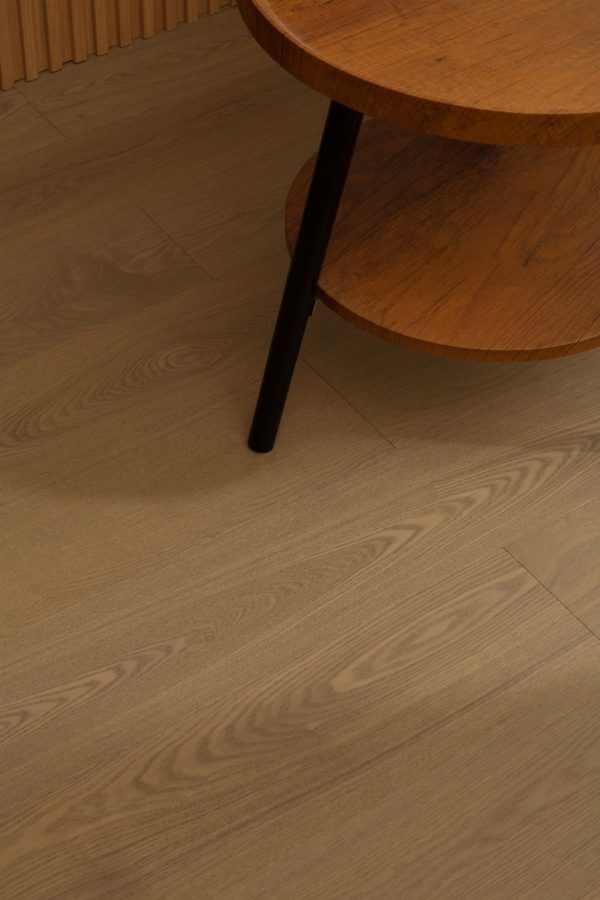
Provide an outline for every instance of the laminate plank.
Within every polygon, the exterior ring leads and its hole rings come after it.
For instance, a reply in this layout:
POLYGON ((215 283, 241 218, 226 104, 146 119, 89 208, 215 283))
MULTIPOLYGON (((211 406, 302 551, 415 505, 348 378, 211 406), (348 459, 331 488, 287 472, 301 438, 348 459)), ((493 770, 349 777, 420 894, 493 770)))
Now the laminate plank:
MULTIPOLYGON (((255 115, 224 122, 219 132, 207 133, 203 139, 206 151, 215 162, 211 168, 199 166, 190 155, 194 145, 187 143, 181 150, 179 171, 167 177, 168 162, 161 160, 153 171, 132 188, 142 208, 215 278, 224 278, 254 267, 272 268, 274 250, 280 256, 284 248, 281 210, 295 161, 317 143, 325 109, 319 98, 306 98, 287 89, 280 102, 273 97, 269 107, 255 110, 255 115), (252 178, 248 177, 248 157, 239 154, 239 143, 243 144, 252 160, 252 178), (294 122, 295 141, 289 144, 289 120, 294 122), (218 155, 212 150, 219 145, 218 155)), ((275 289, 279 295, 283 286, 279 285, 275 289)))
POLYGON ((246 24, 260 45, 286 70, 312 88, 352 108, 418 132, 490 144, 585 145, 600 142, 600 75, 597 36, 600 30, 600 7, 592 0, 532 0, 525 9, 521 0, 456 0, 449 6, 445 0, 406 0, 397 6, 385 0, 341 0, 323 5, 319 0, 244 0, 238 4, 246 24))
MULTIPOLYGON (((126 53, 115 52, 102 59, 89 58, 86 65, 69 72, 69 80, 56 84, 54 79, 44 79, 33 84, 19 85, 23 95, 35 97, 36 106, 68 137, 77 137, 92 128, 96 131, 125 119, 146 117, 168 106, 172 111, 190 104, 207 102, 214 91, 218 105, 219 93, 230 80, 240 81, 239 69, 256 58, 258 67, 276 70, 255 46, 236 15, 226 15, 204 20, 187 28, 156 34, 152 41, 141 42, 126 53), (218 56, 226 51, 230 55, 230 72, 214 65, 218 56), (114 102, 115 91, 120 95, 119 105, 114 102)), ((143 19, 147 29, 157 26, 147 10, 143 19)), ((188 109, 188 119, 195 117, 202 107, 188 109)), ((122 23, 129 21, 125 7, 118 20, 122 23)), ((129 39, 125 24, 124 39, 129 39)))
POLYGON ((399 450, 408 462, 418 456, 419 465, 431 472, 447 471, 453 460, 463 466, 470 460, 475 466, 493 451, 503 447, 513 447, 538 436, 550 436, 593 412, 594 395, 600 388, 600 356, 593 352, 553 360, 510 365, 438 358, 391 345, 349 325, 319 302, 309 324, 303 348, 303 356, 315 371, 339 392, 399 450))
POLYGON ((491 695, 434 731, 424 732, 413 742, 402 733, 394 749, 372 766, 358 767, 349 777, 333 781, 322 791, 307 792, 295 801, 271 809, 270 817, 257 817, 242 830, 231 829, 224 841, 215 841, 195 863, 182 847, 174 868, 188 864, 188 883, 180 882, 182 897, 192 899, 194 881, 209 872, 209 899, 232 893, 246 900, 264 897, 316 900, 321 897, 378 900, 391 900, 400 896, 415 900, 526 897, 535 900, 562 900, 566 897, 593 897, 597 894, 599 841, 595 827, 599 800, 597 770, 600 753, 597 726, 599 704, 595 685, 598 675, 598 647, 589 640, 547 662, 522 679, 491 695), (273 852, 273 833, 277 834, 277 851, 273 852))
MULTIPOLYGON (((52 144, 63 143, 62 135, 49 123, 16 91, 0 93, 0 160, 3 165, 8 165, 11 159, 22 156, 24 152, 36 153, 52 144)), ((0 183, 2 178, 0 174, 0 183)))
POLYGON ((86 106, 84 67, 66 67, 48 96, 51 77, 22 88, 43 113, 58 109, 70 140, 9 155, 0 168, 0 266, 9 285, 0 290, 0 331, 9 354, 0 381, 0 858, 2 893, 13 900, 187 897, 376 900, 519 896, 555 900, 598 895, 596 740, 598 643, 585 625, 503 549, 600 494, 594 355, 512 371, 434 360, 376 343, 319 308, 289 398, 285 440, 267 459, 248 452, 245 439, 287 263, 282 214, 287 182, 318 139, 325 103, 282 74, 241 33, 237 17, 228 14, 205 21, 178 60, 174 44, 164 43, 170 91, 158 96, 142 41, 118 56, 128 63, 92 85, 86 106))
MULTIPOLYGON (((198 364, 193 353, 178 380, 136 376, 130 390, 112 391, 114 412, 94 383, 118 384, 128 367, 127 355, 110 353, 115 341, 112 328, 107 333, 108 366, 92 363, 86 375, 80 370, 89 352, 85 346, 70 360, 74 376, 58 378, 56 389, 48 390, 44 380, 51 359, 34 359, 39 372, 37 392, 29 370, 28 382, 36 400, 15 400, 23 390, 22 367, 6 383, 6 407, 15 411, 5 422, 3 469, 10 508, 10 534, 19 533, 18 546, 38 546, 39 566, 30 571, 15 551, 5 559, 6 578, 20 602, 6 610, 7 658, 15 651, 14 641, 20 630, 27 645, 42 649, 66 630, 83 638, 92 620, 86 603, 83 628, 73 624, 83 589, 100 623, 121 610, 130 596, 160 599, 184 570, 187 584, 200 594, 216 585, 243 594, 249 580, 268 568, 275 592, 294 589, 295 601, 301 606, 354 590, 377 572, 393 577, 398 595, 403 597, 493 546, 508 542, 517 528, 525 532, 600 486, 595 464, 597 419, 554 437, 504 452, 480 465, 429 477, 416 458, 409 465, 393 453, 369 458, 380 447, 369 428, 355 433, 365 438, 361 453, 354 437, 349 448, 358 471, 369 473, 364 481, 342 473, 332 481, 336 460, 323 459, 327 474, 313 462, 324 454, 314 441, 336 441, 335 430, 308 416, 303 426, 300 414, 315 403, 299 381, 301 407, 290 406, 295 463, 263 466, 244 449, 243 431, 256 388, 233 394, 225 377, 203 379, 207 417, 197 418, 198 364), (139 542, 134 556, 129 535, 115 530, 114 498, 122 498, 126 527, 137 527, 147 502, 173 496, 161 515, 174 515, 172 539, 166 544, 160 529, 139 542), (226 451, 236 477, 204 495, 215 479, 226 451), (33 518, 29 496, 40 480, 53 485, 50 499, 41 496, 33 518), (211 438, 210 421, 228 393, 227 416, 211 438), (310 480, 297 496, 290 488, 292 476, 310 480), (48 441, 52 440, 53 482, 47 476, 48 441), (114 565, 107 569, 103 541, 109 544, 114 565), (133 420, 131 411, 144 400, 144 416, 133 420), (260 512, 260 527, 249 531, 247 523, 260 512), (71 553, 58 552, 68 534, 71 553), (65 584, 72 559, 78 563, 65 584), (90 529, 99 539, 89 544, 90 529), (91 506, 80 496, 95 498, 91 506), (29 452, 18 451, 25 441, 29 452), (102 428, 94 419, 103 415, 102 428)), ((149 320, 147 337, 123 322, 135 360, 165 353, 165 320, 158 330, 149 320), (160 351, 152 348, 158 334, 160 351)), ((190 334, 189 315, 182 304, 171 328, 190 334)), ((232 353, 241 365, 239 341, 232 339, 232 353)), ((342 400, 352 429, 358 424, 342 400)), ((335 423, 330 409, 325 408, 326 421, 335 423)), ((184 339, 174 330, 174 346, 184 339)), ((257 361, 248 357, 245 372, 257 361)))
MULTIPOLYGON (((272 63, 265 66, 257 47, 246 58, 242 57, 244 76, 241 80, 238 69, 228 67, 220 78, 196 78, 197 95, 191 99, 184 97, 179 106, 165 100, 165 112, 169 118, 169 130, 162 127, 162 114, 140 95, 135 98, 135 111, 129 106, 128 128, 118 121, 69 141, 61 152, 32 159, 28 153, 10 160, 0 179, 0 222, 27 224, 40 215, 51 217, 58 205, 70 200, 114 191, 159 214, 163 227, 178 223, 162 198, 174 192, 185 199, 185 212, 193 228, 202 215, 211 216, 208 200, 215 206, 209 228, 204 231, 204 240, 211 240, 208 254, 198 241, 188 247, 203 250, 202 261, 216 260, 215 271, 241 271, 235 256, 236 252, 261 263, 269 252, 264 242, 258 247, 260 228, 266 221, 281 248, 282 235, 272 207, 249 191, 247 176, 244 208, 261 209, 261 219, 240 216, 239 223, 244 229, 244 240, 232 244, 226 216, 231 204, 224 198, 232 196, 231 169, 235 172, 236 184, 243 184, 245 167, 235 148, 239 139, 247 141, 246 164, 270 154, 264 169, 277 167, 291 177, 293 170, 283 150, 297 137, 300 149, 309 147, 303 128, 316 137, 321 125, 320 107, 314 115, 314 102, 300 89, 291 100, 287 84, 281 82, 272 63), (282 133, 274 151, 266 137, 271 124, 282 133), (218 139, 221 132, 231 135, 232 149, 227 149, 227 160, 220 161, 226 145, 218 139), (244 249, 248 240, 255 241, 251 252, 244 249), (211 165, 198 165, 205 156, 211 165), (164 204, 167 212, 160 216, 164 204)), ((112 94, 100 100, 114 111, 125 107, 112 101, 112 94)), ((282 183, 275 198, 281 203, 287 186, 282 183)), ((194 66, 202 55, 202 44, 194 50, 194 66)), ((170 71, 177 72, 177 57, 170 60, 170 71)), ((179 229, 184 239, 186 229, 179 229)))
POLYGON ((0 368, 5 368, 20 359, 76 334, 83 334, 97 324, 145 307, 210 279, 181 249, 138 209, 122 201, 118 203, 112 200, 83 203, 63 209, 64 217, 52 218, 32 234, 29 228, 14 229, 3 245, 3 279, 0 289, 0 327, 4 340, 0 368))
POLYGON ((516 538, 508 544, 509 551, 517 559, 590 629, 600 638, 600 571, 597 563, 600 558, 600 501, 592 499, 533 532, 516 538))
MULTIPOLYGON (((129 890, 183 890, 191 870, 197 886, 201 870, 212 873, 208 896, 223 896, 222 890, 244 896, 244 881, 235 875, 227 849, 219 860, 218 847, 226 847, 242 825, 251 833, 257 825, 277 822, 286 811, 327 793, 337 785, 377 778, 378 767, 406 747, 428 740, 427 760, 447 756, 446 730, 455 726, 451 745, 458 750, 456 721, 483 746, 489 743, 490 721, 501 725, 510 706, 502 695, 515 690, 522 703, 559 661, 559 673, 546 679, 553 685, 563 673, 574 683, 574 668, 582 658, 594 673, 600 665, 600 652, 587 631, 515 563, 502 557, 400 607, 388 592, 389 605, 373 615, 368 626, 359 618, 321 640, 313 639, 284 663, 227 696, 225 707, 219 697, 200 709, 180 710, 178 721, 131 745, 119 758, 100 760, 88 771, 72 773, 63 787, 51 789, 25 803, 5 824, 7 882, 15 896, 45 897, 58 884, 64 896, 98 897, 107 886, 100 874, 104 838, 116 819, 129 835, 126 847, 112 855, 110 889, 126 897, 129 890), (75 863, 83 848, 88 863, 85 869, 75 863), (183 822, 187 823, 181 839, 172 838, 183 822), (539 638, 533 648, 528 635, 533 628, 539 638)), ((583 766, 590 733, 590 688, 571 707, 571 722, 561 716, 560 740, 548 770, 536 737, 520 718, 510 733, 512 752, 525 763, 513 800, 523 809, 540 794, 539 779, 544 776, 556 800, 569 791, 568 759, 572 765, 574 741, 583 766)), ((510 828, 515 814, 496 788, 494 827, 502 834, 510 828)), ((536 819, 521 815, 520 829, 510 829, 515 841, 534 840, 536 819)), ((577 849, 593 827, 589 805, 570 846, 577 849)), ((18 764, 0 777, 11 795, 26 771, 18 764)), ((435 842, 435 820, 423 815, 423 841, 435 842)), ((436 867, 438 879, 455 865, 450 849, 436 867)), ((455 815, 469 818, 470 804, 461 790, 455 815)), ((321 897, 345 895, 321 880, 321 897)), ((285 897, 291 886, 280 881, 272 895, 285 897)), ((586 785, 585 768, 578 777, 576 801, 586 785)), ((541 721, 557 719, 557 710, 541 710, 541 721)), ((509 741, 501 734, 498 749, 506 753, 509 741)), ((294 630, 285 636, 288 648, 294 646, 294 630)), ((484 766, 478 777, 489 780, 490 767, 484 766)), ((375 811, 368 803, 360 812, 368 817, 375 811)), ((366 837, 355 835, 356 854, 366 837)), ((302 863, 310 868, 314 857, 308 852, 302 863)), ((478 855, 475 842, 465 856, 478 855)), ((415 804, 424 797, 414 788, 415 804)), ((479 816, 488 814, 479 800, 479 816)), ((476 747, 468 741, 468 757, 476 747)))
POLYGON ((239 284, 191 290, 61 343, 5 370, 2 387, 4 410, 1 445, 5 465, 0 494, 11 508, 5 523, 19 533, 21 547, 35 521, 40 565, 24 567, 20 553, 4 558, 6 577, 23 602, 6 611, 5 627, 17 628, 80 602, 82 589, 95 590, 142 575, 149 568, 171 567, 182 554, 206 569, 209 561, 200 554, 200 540, 209 547, 217 534, 241 524, 260 511, 282 503, 296 477, 305 491, 327 479, 337 469, 335 454, 324 449, 343 434, 351 434, 347 466, 371 463, 379 448, 389 453, 390 445, 308 369, 298 388, 303 411, 319 405, 322 411, 309 430, 294 415, 290 432, 299 438, 296 476, 287 464, 265 467, 247 450, 243 436, 257 384, 254 374, 270 322, 248 309, 247 328, 230 296, 239 297, 239 284), (154 509, 153 497, 163 497, 154 513, 161 518, 171 509, 174 517, 172 541, 165 541, 164 526, 150 532, 134 554, 124 532, 115 528, 115 501, 123 496, 123 526, 137 531, 144 508, 154 509), (65 527, 71 535, 73 562, 79 558, 68 587, 64 584, 66 557, 56 551, 55 539, 66 540, 65 527), (36 493, 40 480, 52 488, 51 498, 39 494, 33 518, 30 502, 18 502, 36 493), (109 573, 106 567, 107 541, 116 553, 109 573), (228 475, 221 474, 223 454, 230 457, 228 475), (89 505, 78 497, 80 491, 93 500, 89 505), (49 474, 47 459, 51 447, 53 466, 49 474), (99 539, 89 545, 90 528, 99 539), (260 343, 251 335, 259 328, 260 343), (174 506, 166 498, 180 497, 174 506), (333 423, 331 435, 325 423, 333 423))

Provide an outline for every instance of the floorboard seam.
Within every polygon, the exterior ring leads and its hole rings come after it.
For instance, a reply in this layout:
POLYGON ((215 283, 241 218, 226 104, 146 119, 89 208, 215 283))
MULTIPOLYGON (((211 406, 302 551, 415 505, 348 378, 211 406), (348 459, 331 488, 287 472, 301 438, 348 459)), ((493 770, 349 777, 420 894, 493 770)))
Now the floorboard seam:
POLYGON ((140 205, 136 204, 136 208, 151 222, 191 260, 197 268, 199 268, 212 282, 216 282, 216 280, 177 240, 157 221, 140 205))
POLYGON ((50 127, 60 135, 63 140, 67 140, 68 139, 67 135, 63 132, 61 130, 31 99, 22 93, 22 92, 17 85, 15 88, 19 94, 31 108, 43 118, 46 123, 50 125, 50 127))
POLYGON ((542 581, 510 551, 507 547, 503 547, 503 550, 523 569, 546 591, 573 617, 598 641, 600 641, 600 635, 597 634, 581 619, 542 581))
POLYGON ((398 448, 388 439, 386 435, 382 432, 370 421, 338 390, 331 383, 309 362, 307 358, 303 356, 303 361, 311 370, 315 375, 319 378, 357 414, 369 427, 383 438, 387 443, 397 453, 399 452, 398 448))

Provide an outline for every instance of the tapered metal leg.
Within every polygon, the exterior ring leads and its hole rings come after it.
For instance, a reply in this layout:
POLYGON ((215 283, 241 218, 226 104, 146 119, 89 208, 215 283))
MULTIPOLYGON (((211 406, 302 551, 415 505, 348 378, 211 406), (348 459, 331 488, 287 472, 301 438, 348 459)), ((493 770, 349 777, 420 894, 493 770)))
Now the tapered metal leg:
POLYGON ((362 120, 362 114, 334 101, 330 106, 302 219, 286 282, 248 441, 250 448, 257 452, 269 452, 273 447, 307 322, 314 304, 314 291, 325 256, 362 120))

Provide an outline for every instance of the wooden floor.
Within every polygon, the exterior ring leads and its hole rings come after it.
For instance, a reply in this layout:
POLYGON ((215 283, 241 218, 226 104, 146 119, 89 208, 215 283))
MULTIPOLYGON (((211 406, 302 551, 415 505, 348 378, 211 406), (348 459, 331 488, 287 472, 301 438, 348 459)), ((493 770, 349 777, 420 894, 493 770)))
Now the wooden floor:
POLYGON ((318 140, 326 103, 279 70, 253 43, 233 10, 0 95, 0 562, 0 897, 7 900, 587 900, 600 895, 600 352, 515 366, 434 359, 376 341, 319 306, 310 327, 277 447, 271 456, 254 456, 244 443, 286 264, 283 212, 288 185, 318 140))

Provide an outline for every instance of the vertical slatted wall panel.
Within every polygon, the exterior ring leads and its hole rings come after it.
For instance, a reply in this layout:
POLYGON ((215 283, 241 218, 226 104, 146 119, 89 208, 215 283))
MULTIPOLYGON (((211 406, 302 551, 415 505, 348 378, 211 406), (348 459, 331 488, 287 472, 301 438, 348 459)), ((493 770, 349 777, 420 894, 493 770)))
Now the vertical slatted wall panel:
POLYGON ((0 2, 0 88, 6 89, 12 86, 17 76, 13 55, 8 5, 5 3, 0 2))
POLYGON ((142 35, 145 39, 153 36, 155 32, 154 0, 142 0, 142 35))
POLYGON ((131 0, 119 0, 117 11, 118 15, 119 46, 123 47, 132 43, 133 38, 132 19, 131 0))
POLYGON ((83 62, 91 52, 102 56, 115 43, 125 47, 138 37, 151 38, 157 31, 174 29, 182 22, 192 23, 206 13, 214 14, 224 6, 233 4, 236 0, 0 0, 0 89, 8 89, 21 77, 31 81, 43 70, 58 71, 66 61, 83 62))
POLYGON ((186 22, 190 23, 196 20, 205 10, 201 8, 200 0, 185 0, 185 9, 184 14, 186 22))
POLYGON ((107 53, 110 45, 109 38, 107 7, 107 0, 93 0, 92 9, 92 28, 94 49, 95 55, 102 55, 107 53))
POLYGON ((88 38, 87 19, 89 11, 87 4, 81 3, 81 0, 71 0, 70 7, 71 34, 72 40, 72 58, 74 62, 80 62, 86 60, 88 53, 88 38))
POLYGON ((39 73, 37 37, 36 30, 36 23, 34 5, 35 0, 19 0, 19 10, 21 34, 25 73, 26 80, 31 80, 37 77, 39 73))
POLYGON ((173 30, 179 23, 179 19, 178 0, 165 0, 165 26, 166 30, 173 30))
POLYGON ((48 52, 49 67, 50 71, 57 71, 61 69, 64 61, 64 54, 62 38, 61 11, 61 7, 60 0, 45 0, 46 30, 46 37, 48 52))

